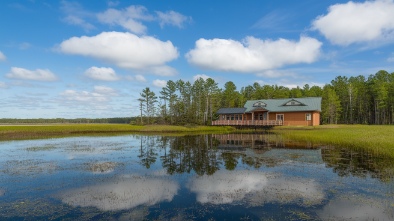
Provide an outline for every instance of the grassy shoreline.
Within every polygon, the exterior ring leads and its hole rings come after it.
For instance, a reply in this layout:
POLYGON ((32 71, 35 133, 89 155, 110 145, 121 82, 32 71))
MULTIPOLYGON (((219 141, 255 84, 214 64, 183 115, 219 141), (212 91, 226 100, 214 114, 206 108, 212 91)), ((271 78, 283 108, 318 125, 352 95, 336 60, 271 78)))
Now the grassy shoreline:
POLYGON ((231 127, 221 127, 199 126, 191 127, 164 125, 152 125, 142 126, 123 124, 50 124, 46 124, 44 125, 0 125, 0 141, 39 138, 80 135, 89 134, 104 134, 127 133, 155 133, 159 134, 164 133, 190 134, 191 133, 215 133, 232 132, 236 130, 231 127))
POLYGON ((338 146, 351 148, 371 151, 379 155, 388 156, 394 159, 394 126, 390 125, 319 125, 321 126, 309 127, 277 127, 272 131, 282 135, 287 139, 299 141, 311 142, 317 144, 338 146))
MULTIPOLYGON (((136 133, 143 134, 180 135, 191 134, 218 133, 251 132, 254 131, 240 131, 231 127, 201 126, 188 127, 182 126, 160 125, 152 125, 142 126, 123 124, 47 124, 43 125, 0 125, 0 141, 28 139, 47 138, 86 135, 104 135, 127 134, 136 133)), ((322 125, 313 127, 284 127, 286 126, 276 127, 270 131, 274 133, 282 135, 285 139, 304 142, 310 142, 321 145, 331 145, 372 151, 379 155, 388 156, 394 158, 394 126, 388 125, 322 125)))

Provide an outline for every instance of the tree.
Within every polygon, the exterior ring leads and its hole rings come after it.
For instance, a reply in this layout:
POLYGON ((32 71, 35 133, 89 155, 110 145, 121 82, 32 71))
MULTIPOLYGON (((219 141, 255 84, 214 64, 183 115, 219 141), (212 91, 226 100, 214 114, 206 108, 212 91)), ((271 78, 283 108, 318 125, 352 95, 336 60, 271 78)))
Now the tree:
POLYGON ((141 98, 140 98, 142 103, 143 102, 145 106, 145 110, 144 110, 146 117, 147 115, 148 125, 150 122, 150 117, 154 116, 155 112, 155 104, 157 101, 157 97, 156 97, 154 92, 149 89, 151 88, 147 87, 141 91, 143 92, 141 93, 140 94, 141 98))
POLYGON ((333 89, 331 85, 325 85, 323 89, 322 104, 322 116, 323 122, 331 124, 337 123, 339 118, 340 118, 340 114, 342 109, 341 107, 339 98, 334 89, 333 89))

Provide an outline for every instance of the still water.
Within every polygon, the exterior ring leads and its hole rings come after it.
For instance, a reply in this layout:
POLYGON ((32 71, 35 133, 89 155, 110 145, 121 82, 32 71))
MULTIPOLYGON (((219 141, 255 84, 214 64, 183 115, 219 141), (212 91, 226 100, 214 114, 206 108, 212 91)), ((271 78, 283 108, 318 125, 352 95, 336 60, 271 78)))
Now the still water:
POLYGON ((390 160, 375 156, 371 153, 351 150, 345 148, 286 142, 271 135, 251 134, 230 134, 228 135, 206 135, 173 137, 132 135, 105 137, 80 137, 0 142, 0 220, 216 220, 394 220, 394 163, 390 160))

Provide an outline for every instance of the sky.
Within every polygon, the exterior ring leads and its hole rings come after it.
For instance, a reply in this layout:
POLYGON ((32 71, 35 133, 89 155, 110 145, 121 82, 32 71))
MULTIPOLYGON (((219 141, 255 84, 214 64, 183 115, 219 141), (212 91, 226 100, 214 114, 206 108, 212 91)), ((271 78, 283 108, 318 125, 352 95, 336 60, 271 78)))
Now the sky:
POLYGON ((17 0, 1 0, 0 5, 0 118, 98 118, 139 116, 138 99, 142 90, 148 87, 158 95, 168 80, 181 80, 194 82, 198 77, 215 79, 221 89, 228 80, 234 82, 238 90, 254 83, 285 86, 291 88, 307 84, 323 86, 338 76, 368 76, 382 70, 394 72, 394 0, 356 1, 277 0, 217 1, 206 0, 192 1, 177 0, 167 1, 149 1, 145 0, 123 1, 97 0, 93 1, 17 0))

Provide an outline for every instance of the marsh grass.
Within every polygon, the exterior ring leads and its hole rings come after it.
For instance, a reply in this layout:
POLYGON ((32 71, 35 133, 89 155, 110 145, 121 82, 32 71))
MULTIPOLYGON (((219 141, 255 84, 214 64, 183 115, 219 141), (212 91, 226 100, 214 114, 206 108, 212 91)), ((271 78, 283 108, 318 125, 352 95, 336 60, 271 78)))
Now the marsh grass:
POLYGON ((310 127, 276 127, 273 131, 284 136, 286 139, 309 142, 316 143, 314 144, 330 145, 370 151, 373 153, 387 157, 388 156, 394 159, 394 126, 386 125, 320 125, 322 126, 310 127))
POLYGON ((164 125, 150 125, 144 126, 121 124, 58 124, 54 125, 20 125, 0 126, 0 140, 14 140, 27 139, 42 138, 59 137, 81 135, 87 134, 91 135, 98 134, 102 135, 107 134, 113 135, 117 133, 142 133, 146 134, 153 133, 159 134, 166 133, 191 134, 202 133, 211 133, 230 132, 235 130, 234 128, 230 127, 195 126, 191 127, 164 125))

